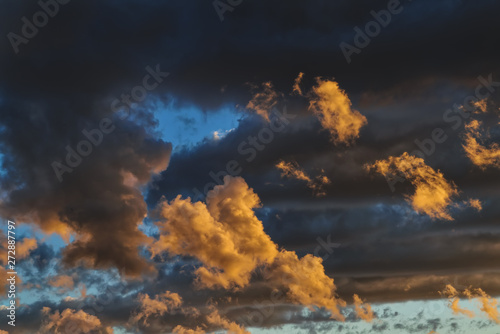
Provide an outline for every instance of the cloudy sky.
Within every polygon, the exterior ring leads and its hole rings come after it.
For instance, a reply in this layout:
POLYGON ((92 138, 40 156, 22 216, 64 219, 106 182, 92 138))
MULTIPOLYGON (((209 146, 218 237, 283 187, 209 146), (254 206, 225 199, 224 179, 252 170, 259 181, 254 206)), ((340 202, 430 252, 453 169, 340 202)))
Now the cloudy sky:
POLYGON ((500 253, 500 63, 498 1, 433 0, 347 1, 250 0, 138 1, 56 0, 22 1, 2 0, 0 63, 0 278, 6 284, 12 270, 8 261, 9 225, 15 226, 16 295, 9 297, 10 285, 0 285, 0 333, 116 333, 227 333, 499 333, 500 253), (15 319, 9 306, 15 302, 15 319))

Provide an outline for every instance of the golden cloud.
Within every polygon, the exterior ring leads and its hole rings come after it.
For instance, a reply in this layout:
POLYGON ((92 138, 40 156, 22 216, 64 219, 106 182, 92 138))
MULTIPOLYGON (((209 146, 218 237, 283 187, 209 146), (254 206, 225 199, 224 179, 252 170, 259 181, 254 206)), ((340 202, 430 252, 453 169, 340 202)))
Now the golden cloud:
POLYGON ((262 224, 255 215, 253 209, 260 206, 260 201, 257 195, 247 185, 242 178, 230 178, 226 176, 223 185, 216 186, 207 196, 207 203, 198 202, 192 203, 190 198, 184 200, 179 196, 169 203, 165 202, 161 204, 160 209, 163 220, 158 224, 161 234, 160 239, 151 245, 152 256, 164 251, 176 254, 194 256, 205 265, 196 270, 199 286, 211 288, 215 287, 232 288, 242 287, 248 284, 252 272, 257 266, 272 262, 278 252, 277 247, 264 231, 262 224))
POLYGON ((262 90, 254 94, 251 100, 247 104, 246 108, 254 111, 268 121, 270 120, 269 115, 272 109, 277 103, 278 99, 281 95, 275 91, 273 86, 271 82, 266 82, 262 84, 262 90))
POLYGON ((159 207, 160 220, 158 224, 161 233, 159 239, 150 246, 152 257, 165 251, 173 255, 188 255, 197 258, 203 265, 195 271, 198 286, 209 288, 240 288, 249 284, 251 275, 257 268, 262 267, 270 285, 277 288, 285 287, 287 295, 292 302, 309 306, 323 307, 331 312, 333 317, 343 319, 338 306, 345 306, 345 302, 336 297, 334 281, 325 274, 321 258, 307 255, 299 259, 295 252, 285 251, 278 251, 278 247, 264 231, 262 223, 255 215, 254 209, 260 207, 260 199, 241 177, 225 176, 223 185, 217 186, 207 194, 207 204, 200 202, 192 203, 190 198, 183 199, 179 196, 169 203, 164 201, 159 207))
POLYGON ((490 167, 500 168, 500 147, 497 143, 493 143, 488 147, 483 145, 482 142, 484 135, 480 132, 481 122, 477 120, 473 120, 465 125, 465 143, 462 145, 465 151, 467 156, 473 164, 483 169, 490 167))
POLYGON ((132 315, 128 322, 131 324, 139 324, 142 320, 142 324, 147 327, 149 326, 149 318, 153 316, 161 316, 167 313, 172 310, 180 307, 182 303, 182 298, 176 293, 167 291, 163 293, 158 295, 156 295, 152 300, 149 295, 140 293, 138 296, 139 306, 138 310, 134 313, 132 315))
POLYGON ((300 167, 296 161, 286 162, 282 160, 275 166, 282 171, 281 174, 282 177, 287 177, 296 179, 306 181, 309 188, 313 190, 313 194, 318 197, 327 195, 324 189, 325 185, 332 183, 326 175, 320 175, 313 179, 303 171, 300 167))
POLYGON ((363 302, 360 297, 356 294, 354 294, 353 297, 355 309, 355 314, 356 312, 357 317, 368 322, 371 322, 374 318, 374 314, 372 310, 371 305, 363 302))
POLYGON ((367 124, 366 117, 357 111, 351 108, 352 104, 344 90, 340 89, 337 82, 328 80, 322 80, 318 77, 316 86, 312 88, 312 97, 310 101, 309 109, 313 111, 318 117, 323 127, 328 130, 334 143, 340 143, 349 144, 359 137, 360 129, 367 124))
POLYGON ((207 322, 212 325, 220 327, 225 329, 231 334, 250 334, 250 332, 248 331, 243 327, 239 325, 234 322, 232 322, 225 318, 220 315, 216 309, 214 309, 207 317, 207 322))
POLYGON ((385 160, 377 160, 374 164, 366 166, 368 170, 373 169, 377 172, 385 176, 389 175, 400 174, 410 181, 415 188, 414 194, 406 197, 416 212, 426 214, 432 218, 448 220, 453 220, 448 211, 448 207, 452 202, 452 197, 458 194, 458 190, 455 184, 446 180, 441 172, 437 171, 425 164, 424 160, 418 157, 412 156, 406 152, 398 157, 391 156, 385 160))
POLYGON ((278 288, 284 285, 287 289, 287 295, 292 302, 303 305, 322 307, 330 311, 333 317, 339 320, 344 320, 344 316, 340 312, 339 307, 345 307, 347 303, 336 296, 336 287, 332 278, 328 277, 325 273, 321 258, 308 254, 299 259, 295 252, 285 251, 281 251, 269 268, 266 268, 266 276, 272 284, 278 288))
POLYGON ((44 318, 40 330, 40 334, 63 334, 63 333, 79 331, 81 333, 89 334, 97 332, 105 334, 112 334, 113 332, 112 328, 108 327, 102 325, 100 320, 96 316, 90 315, 81 310, 77 312, 72 309, 66 309, 61 313, 57 310, 53 313, 51 313, 51 309, 45 306, 42 310, 42 315, 44 318))
POLYGON ((500 325, 500 315, 498 309, 498 301, 487 294, 480 288, 472 289, 474 288, 468 288, 462 293, 469 298, 477 298, 480 303, 480 310, 485 313, 491 320, 500 325))
POLYGON ((474 312, 473 312, 469 310, 460 308, 459 303, 460 299, 459 298, 459 293, 452 285, 448 284, 445 288, 440 294, 446 296, 449 300, 449 306, 452 310, 454 315, 455 314, 463 314, 469 317, 474 317, 474 312))
POLYGON ((173 330, 172 334, 205 334, 205 331, 199 327, 197 327, 194 329, 189 329, 184 327, 180 325, 177 325, 173 330))
POLYGON ((304 75, 301 71, 294 81, 293 89, 293 93, 295 93, 301 96, 303 95, 303 93, 301 89, 300 84, 304 75))

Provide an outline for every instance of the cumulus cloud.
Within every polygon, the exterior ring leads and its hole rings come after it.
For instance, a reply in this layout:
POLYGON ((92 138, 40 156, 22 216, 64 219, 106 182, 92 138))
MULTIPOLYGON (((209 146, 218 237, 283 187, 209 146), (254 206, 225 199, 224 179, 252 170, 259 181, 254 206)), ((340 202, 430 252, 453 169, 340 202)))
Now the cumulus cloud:
POLYGON ((368 322, 371 322, 374 318, 374 314, 372 310, 371 305, 363 302, 360 297, 356 294, 354 294, 353 297, 355 309, 356 316, 359 318, 368 322))
POLYGON ((377 160, 374 164, 366 166, 368 170, 373 169, 384 176, 398 174, 410 181, 415 188, 415 192, 411 195, 406 197, 416 212, 426 214, 432 218, 448 220, 454 220, 449 213, 448 207, 452 204, 452 197, 458 194, 458 190, 455 184, 446 180, 443 174, 426 165, 423 159, 410 155, 406 152, 398 157, 391 156, 385 160, 377 160))
POLYGON ((319 197, 327 195, 324 189, 325 185, 327 185, 331 183, 330 179, 324 175, 319 175, 313 179, 308 175, 300 167, 296 161, 286 162, 282 160, 277 163, 276 165, 277 168, 281 170, 281 176, 284 177, 293 178, 299 180, 306 181, 309 188, 313 190, 314 195, 319 197))
POLYGON ((112 328, 103 326, 100 320, 95 316, 88 314, 81 310, 77 311, 70 309, 66 309, 60 313, 58 310, 52 313, 50 308, 44 307, 41 312, 43 317, 42 324, 39 331, 40 334, 61 334, 69 332, 80 331, 80 333, 87 333, 112 334, 113 332, 112 328))
POLYGON ((158 207, 161 219, 158 223, 161 234, 158 240, 150 246, 153 256, 167 250, 170 254, 188 255, 196 257, 203 264, 195 272, 200 287, 240 288, 249 284, 252 272, 259 267, 263 267, 270 285, 277 287, 285 287, 290 300, 296 303, 311 306, 323 307, 330 311, 335 318, 344 319, 338 308, 346 304, 336 297, 336 288, 332 279, 326 275, 320 258, 309 254, 299 259, 296 253, 285 250, 278 252, 278 247, 263 230, 262 222, 255 216, 254 209, 260 206, 260 199, 241 177, 225 176, 223 185, 217 186, 207 194, 207 203, 198 202, 192 203, 190 198, 184 200, 179 196, 169 203, 165 202, 158 207))
MULTIPOLYGON (((280 93, 276 92, 271 82, 266 82, 261 85, 261 89, 253 95, 251 100, 247 104, 246 108, 252 110, 262 117, 268 121, 270 120, 269 116, 272 109, 277 103, 278 99, 281 95, 280 93)), ((252 87, 257 91, 258 87, 252 87)))
POLYGON ((484 136, 480 129, 482 124, 479 120, 471 120, 465 127, 466 130, 465 135, 465 141, 462 145, 465 151, 467 156, 473 164, 483 169, 490 167, 500 168, 500 147, 497 143, 493 143, 486 147, 483 143, 484 136))
POLYGON ((160 205, 160 213, 163 219, 159 224, 161 236, 151 247, 152 256, 166 250, 173 254, 190 255, 200 260, 204 265, 196 270, 199 284, 204 287, 222 287, 227 288, 244 286, 249 283, 251 272, 259 265, 271 262, 278 253, 277 247, 263 229, 262 224, 255 215, 253 209, 260 206, 260 201, 258 197, 248 186, 242 178, 229 178, 225 176, 224 185, 216 186, 209 194, 207 198, 207 204, 200 202, 192 203, 190 198, 183 199, 179 196, 169 203, 165 202, 160 205))
POLYGON ((334 143, 338 143, 351 144, 359 135, 360 129, 367 124, 366 117, 356 110, 352 109, 352 104, 345 91, 340 88, 337 82, 328 80, 324 80, 317 78, 317 85, 312 88, 312 95, 309 108, 318 116, 323 127, 330 132, 331 137, 334 143))
POLYGON ((167 291, 163 293, 158 295, 156 295, 152 300, 149 295, 140 293, 138 297, 139 306, 137 311, 131 315, 129 322, 131 324, 138 324, 142 322, 142 326, 143 325, 147 327, 150 325, 149 320, 150 317, 159 317, 164 315, 171 311, 180 307, 182 303, 182 298, 176 293, 167 291))

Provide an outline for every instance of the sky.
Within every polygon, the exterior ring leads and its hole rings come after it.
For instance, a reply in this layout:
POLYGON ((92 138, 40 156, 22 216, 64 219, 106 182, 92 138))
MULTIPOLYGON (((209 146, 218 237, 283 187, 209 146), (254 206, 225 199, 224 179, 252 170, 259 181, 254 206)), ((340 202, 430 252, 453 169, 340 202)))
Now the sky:
POLYGON ((212 1, 65 0, 1 1, 0 28, 3 34, 0 63, 0 280, 0 334, 111 334, 292 333, 393 334, 500 333, 500 267, 497 260, 500 249, 500 86, 498 1, 431 0, 337 1, 216 0, 212 1), (15 238, 15 265, 7 259, 15 238), (14 274, 15 286, 6 282, 14 274))

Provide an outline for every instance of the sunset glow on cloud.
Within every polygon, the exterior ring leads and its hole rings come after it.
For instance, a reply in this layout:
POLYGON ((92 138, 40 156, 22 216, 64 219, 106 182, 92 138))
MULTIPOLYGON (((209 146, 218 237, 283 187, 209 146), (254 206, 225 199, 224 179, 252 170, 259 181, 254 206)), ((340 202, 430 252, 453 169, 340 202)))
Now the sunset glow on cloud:
POLYGON ((338 143, 351 144, 359 135, 360 129, 367 124, 366 117, 356 110, 352 109, 352 104, 346 93, 340 88, 338 83, 333 81, 318 79, 317 84, 312 91, 313 97, 310 102, 310 109, 318 116, 323 127, 330 132, 331 136, 333 142, 338 143))
POLYGON ((446 180, 441 172, 437 171, 425 164, 424 160, 415 156, 411 156, 406 152, 398 157, 389 157, 388 159, 376 161, 373 165, 367 167, 383 175, 399 173, 413 185, 415 189, 414 193, 408 196, 408 201, 416 212, 426 214, 433 218, 448 220, 454 220, 449 213, 449 207, 452 203, 454 196, 458 195, 458 190, 455 184, 446 180))

